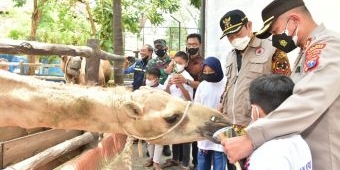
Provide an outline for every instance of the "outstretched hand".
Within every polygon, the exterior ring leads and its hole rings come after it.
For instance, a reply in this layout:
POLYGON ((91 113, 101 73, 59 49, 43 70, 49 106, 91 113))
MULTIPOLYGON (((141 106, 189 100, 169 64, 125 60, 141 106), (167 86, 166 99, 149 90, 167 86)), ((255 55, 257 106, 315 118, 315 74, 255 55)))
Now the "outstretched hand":
POLYGON ((222 139, 221 144, 223 145, 225 154, 227 155, 229 162, 233 164, 234 163, 242 159, 247 157, 252 153, 253 149, 252 141, 245 135, 236 137, 230 138, 228 138, 222 139))

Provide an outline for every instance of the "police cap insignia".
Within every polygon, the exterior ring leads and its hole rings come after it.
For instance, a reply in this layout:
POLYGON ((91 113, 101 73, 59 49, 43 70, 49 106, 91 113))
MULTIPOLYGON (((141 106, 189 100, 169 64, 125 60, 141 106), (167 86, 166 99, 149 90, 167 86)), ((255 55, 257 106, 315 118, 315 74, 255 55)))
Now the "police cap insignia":
POLYGON ((222 31, 223 31, 222 35, 220 39, 227 35, 237 33, 241 30, 242 26, 246 24, 248 21, 248 20, 245 14, 240 10, 234 10, 227 12, 220 20, 220 26, 222 31))

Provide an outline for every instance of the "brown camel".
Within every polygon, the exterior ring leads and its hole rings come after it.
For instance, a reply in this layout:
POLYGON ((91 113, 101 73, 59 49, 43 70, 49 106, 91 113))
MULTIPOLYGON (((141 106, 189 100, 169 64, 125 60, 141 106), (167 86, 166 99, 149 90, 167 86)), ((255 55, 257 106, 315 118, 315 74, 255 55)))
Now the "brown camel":
MULTIPOLYGON (((65 75, 65 78, 68 84, 69 83, 84 85, 87 83, 85 72, 86 58, 78 56, 73 57, 71 56, 61 56, 61 64, 60 66, 65 75)), ((98 85, 103 86, 105 86, 110 79, 112 72, 111 66, 109 61, 107 60, 100 60, 99 74, 99 78, 98 85)))

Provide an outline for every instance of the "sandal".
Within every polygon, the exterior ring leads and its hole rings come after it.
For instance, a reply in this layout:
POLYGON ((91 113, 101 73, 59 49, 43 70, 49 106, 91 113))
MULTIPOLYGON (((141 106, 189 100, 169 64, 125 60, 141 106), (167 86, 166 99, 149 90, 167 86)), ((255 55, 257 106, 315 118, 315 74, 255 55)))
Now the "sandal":
POLYGON ((169 160, 165 160, 167 161, 160 167, 162 168, 166 168, 174 166, 178 166, 180 164, 178 160, 174 161, 176 160, 167 159, 169 160))
POLYGON ((160 163, 154 163, 153 166, 153 170, 163 170, 159 164, 160 163))
POLYGON ((147 160, 146 164, 145 162, 144 165, 145 167, 149 167, 153 166, 153 161, 154 160, 151 159, 147 160))

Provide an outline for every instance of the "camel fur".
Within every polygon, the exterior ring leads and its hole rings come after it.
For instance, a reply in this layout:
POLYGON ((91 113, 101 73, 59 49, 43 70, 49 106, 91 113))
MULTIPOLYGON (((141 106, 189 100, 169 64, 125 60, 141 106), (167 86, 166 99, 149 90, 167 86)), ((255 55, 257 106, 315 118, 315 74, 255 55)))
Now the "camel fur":
POLYGON ((230 122, 226 121, 221 113, 217 111, 198 104, 188 102, 170 95, 162 91, 149 88, 142 88, 133 92, 123 87, 108 88, 98 87, 89 87, 71 84, 65 84, 43 81, 31 77, 19 75, 0 70, 0 106, 2 109, 0 113, 0 126, 19 126, 24 128, 47 127, 61 129, 73 129, 84 130, 93 132, 116 133, 129 135, 159 144, 173 144, 190 142, 210 138, 217 129, 230 125, 230 122))
POLYGON ((108 88, 96 87, 87 87, 76 85, 68 85, 57 83, 44 81, 0 70, 0 106, 2 109, 1 113, 0 126, 18 126, 26 128, 43 127, 47 127, 61 129, 76 129, 97 132, 117 133, 126 134, 145 139, 150 139, 152 143, 165 144, 182 143, 200 140, 204 139, 204 132, 215 132, 210 129, 217 128, 228 125, 215 120, 224 120, 223 115, 217 111, 192 102, 189 106, 187 101, 172 96, 162 91, 149 88, 144 88, 132 92, 123 87, 108 88), (167 131, 175 125, 178 125, 170 132, 167 131), (157 138, 152 138, 156 136, 160 136, 157 138), (212 117, 215 121, 211 121, 212 117))

